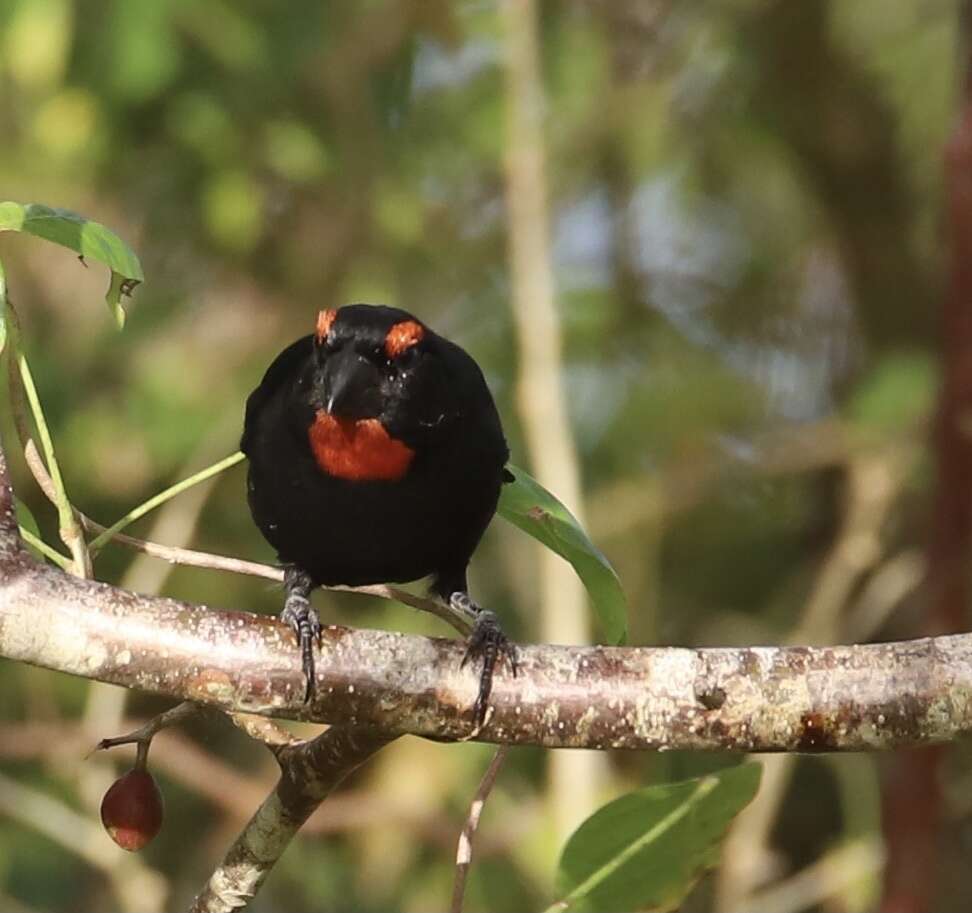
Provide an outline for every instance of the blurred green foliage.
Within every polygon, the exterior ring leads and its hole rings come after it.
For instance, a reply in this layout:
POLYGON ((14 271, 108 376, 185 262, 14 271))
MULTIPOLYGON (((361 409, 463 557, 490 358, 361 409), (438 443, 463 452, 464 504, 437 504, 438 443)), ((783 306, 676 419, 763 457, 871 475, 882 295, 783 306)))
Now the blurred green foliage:
MULTIPOLYGON (((779 643, 797 626, 841 530, 851 460, 921 447, 940 368, 934 321, 943 283, 941 153, 954 110, 956 3, 939 0, 823 0, 680 4, 567 2, 541 5, 553 250, 566 350, 564 379, 583 468, 590 533, 618 569, 630 602, 630 643, 779 643)), ((105 276, 56 250, 7 233, 0 240, 9 285, 73 500, 102 523, 237 446, 244 399, 276 351, 310 329, 317 309, 362 299, 407 307, 469 349, 484 367, 503 413, 515 460, 525 461, 516 408, 516 345, 511 325, 503 195, 503 34, 495 3, 430 0, 249 2, 3 0, 0 5, 0 155, 5 198, 62 205, 109 225, 137 249, 146 272, 120 336, 99 307, 105 276)), ((441 746, 405 739, 354 776, 339 803, 286 854, 254 909, 433 909, 445 906, 458 827, 488 754, 481 745, 441 746)), ((185 906, 274 775, 262 753, 225 729, 204 729, 153 748, 169 810, 165 829, 143 861, 166 877, 170 908, 185 906), (259 789, 247 808, 215 797, 198 782, 234 772, 259 789)), ((83 761, 86 747, 121 724, 102 691, 73 680, 7 664, 0 667, 0 772, 92 816, 113 758, 83 761), (85 720, 81 738, 38 738, 36 725, 71 734, 85 720)), ((537 909, 550 901, 557 846, 550 836, 542 751, 515 751, 485 814, 468 909, 537 909)), ((777 875, 796 871, 853 836, 879 837, 874 758, 800 759, 771 837, 777 875)), ((0 814, 0 907, 11 897, 37 910, 118 909, 116 878, 57 843, 5 806, 0 814)), ((240 468, 193 501, 137 528, 177 544, 269 561, 272 557, 248 518, 240 468)), ((517 531, 495 524, 472 565, 473 590, 523 640, 535 636, 536 558, 517 531)), ((101 578, 218 606, 276 612, 280 593, 262 582, 182 568, 154 569, 111 547, 97 561, 101 578)), ((837 620, 871 609, 884 569, 925 542, 931 475, 918 452, 880 534, 880 559, 860 573, 837 620)), ((735 758, 615 755, 611 794, 735 763, 735 758)), ((435 621, 356 597, 326 595, 319 602, 328 620, 445 634, 435 621)), ((944 842, 942 891, 955 909, 972 902, 972 882, 955 840, 944 842)), ((867 636, 892 637, 922 608, 914 585, 877 613, 867 636)), ((56 539, 56 517, 16 460, 16 488, 50 542, 56 539)), ((836 908, 866 909, 877 882, 866 872, 836 908)), ((717 909, 717 885, 705 880, 683 909, 717 909)), ((139 717, 160 709, 159 701, 132 694, 128 711, 139 717)), ((969 827, 964 805, 947 823, 953 837, 969 827)), ((6 406, 0 412, 4 442, 15 440, 6 406)), ((960 784, 970 761, 960 758, 948 775, 960 784)))

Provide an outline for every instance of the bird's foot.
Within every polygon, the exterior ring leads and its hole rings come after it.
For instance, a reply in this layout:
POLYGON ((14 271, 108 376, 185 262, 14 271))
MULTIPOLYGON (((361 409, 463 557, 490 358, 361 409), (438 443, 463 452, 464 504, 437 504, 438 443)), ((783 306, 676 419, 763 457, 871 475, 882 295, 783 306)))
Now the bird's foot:
POLYGON ((315 692, 315 663, 313 651, 314 640, 320 649, 322 629, 317 613, 311 604, 308 597, 298 592, 291 592, 287 594, 284 606, 279 616, 280 620, 289 625, 295 633, 301 650, 302 666, 306 682, 304 701, 309 702, 315 692))
POLYGON ((484 724, 488 707, 488 700, 491 692, 494 668, 501 657, 506 659, 515 678, 518 669, 516 648, 505 635, 495 614, 478 606, 466 593, 456 592, 451 595, 450 602, 453 609, 460 613, 474 616, 475 620, 467 642, 467 648, 460 667, 464 667, 470 660, 483 659, 477 698, 473 707, 473 718, 477 728, 484 724))

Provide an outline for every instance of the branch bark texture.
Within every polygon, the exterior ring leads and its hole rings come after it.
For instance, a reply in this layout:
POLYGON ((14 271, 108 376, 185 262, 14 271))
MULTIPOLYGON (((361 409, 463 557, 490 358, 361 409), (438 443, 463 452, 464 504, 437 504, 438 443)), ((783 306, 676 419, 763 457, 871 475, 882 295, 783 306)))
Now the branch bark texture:
MULTIPOLYGON (((876 749, 947 740, 972 728, 972 634, 866 646, 712 649, 522 646, 519 677, 497 676, 490 719, 476 738, 485 741, 553 747, 768 751, 876 749)), ((315 702, 305 707, 298 653, 289 630, 274 619, 133 594, 36 565, 24 555, 13 564, 4 561, 0 599, 0 655, 51 669, 234 710, 444 739, 459 739, 471 734, 470 710, 476 694, 476 673, 460 667, 464 647, 461 642, 331 626, 325 629, 315 702)))
MULTIPOLYGON (((972 729, 972 635, 954 635, 899 643, 828 647, 755 647, 715 649, 522 646, 519 676, 497 675, 488 719, 476 740, 550 747, 767 751, 869 750, 949 740, 972 729)), ((72 674, 238 711, 338 724, 390 736, 407 733, 448 741, 472 735, 470 712, 478 686, 475 670, 459 668, 465 646, 458 641, 331 626, 324 630, 315 701, 305 706, 299 656, 290 630, 275 619, 135 594, 38 564, 20 546, 4 462, 0 454, 0 656, 72 674)))

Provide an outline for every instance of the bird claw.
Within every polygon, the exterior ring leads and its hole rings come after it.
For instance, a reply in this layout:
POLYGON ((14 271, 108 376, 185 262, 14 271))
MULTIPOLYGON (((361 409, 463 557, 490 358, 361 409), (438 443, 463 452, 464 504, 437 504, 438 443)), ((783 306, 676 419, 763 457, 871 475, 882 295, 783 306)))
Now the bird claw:
POLYGON ((282 611, 279 616, 281 621, 289 625, 294 632, 300 647, 302 659, 302 667, 306 682, 304 699, 304 703, 308 703, 314 695, 316 677, 313 644, 316 640, 319 650, 322 645, 322 628, 317 613, 306 596, 293 592, 288 594, 282 611))
POLYGON ((495 614, 476 605, 466 593, 454 593, 450 599, 452 606, 459 612, 475 612, 475 622, 467 642, 467 647, 461 663, 461 668, 465 667, 469 661, 481 658, 483 662, 476 701, 473 706, 473 716, 476 726, 480 727, 484 724, 488 708, 488 701, 491 691, 494 670, 499 659, 506 658, 514 678, 518 673, 517 652, 515 647, 506 637, 495 614))

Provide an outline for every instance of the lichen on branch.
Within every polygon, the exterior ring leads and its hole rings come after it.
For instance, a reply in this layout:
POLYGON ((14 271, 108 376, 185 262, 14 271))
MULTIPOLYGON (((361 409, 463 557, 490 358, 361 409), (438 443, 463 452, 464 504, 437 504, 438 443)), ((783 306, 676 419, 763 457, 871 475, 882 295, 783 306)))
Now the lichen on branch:
MULTIPOLYGON (((521 647, 519 676, 499 673, 494 684, 490 716, 476 740, 550 747, 767 751, 869 750, 948 740, 972 728, 972 634, 895 643, 828 647, 753 647, 714 649, 530 645, 521 647)), ((339 724, 394 735, 410 733, 442 740, 468 738, 477 684, 475 670, 460 668, 464 645, 459 641, 332 626, 325 628, 315 701, 305 706, 299 656, 288 628, 273 618, 135 594, 99 582, 77 579, 34 561, 20 545, 4 463, 0 455, 0 655, 47 668, 235 711, 339 724)))

